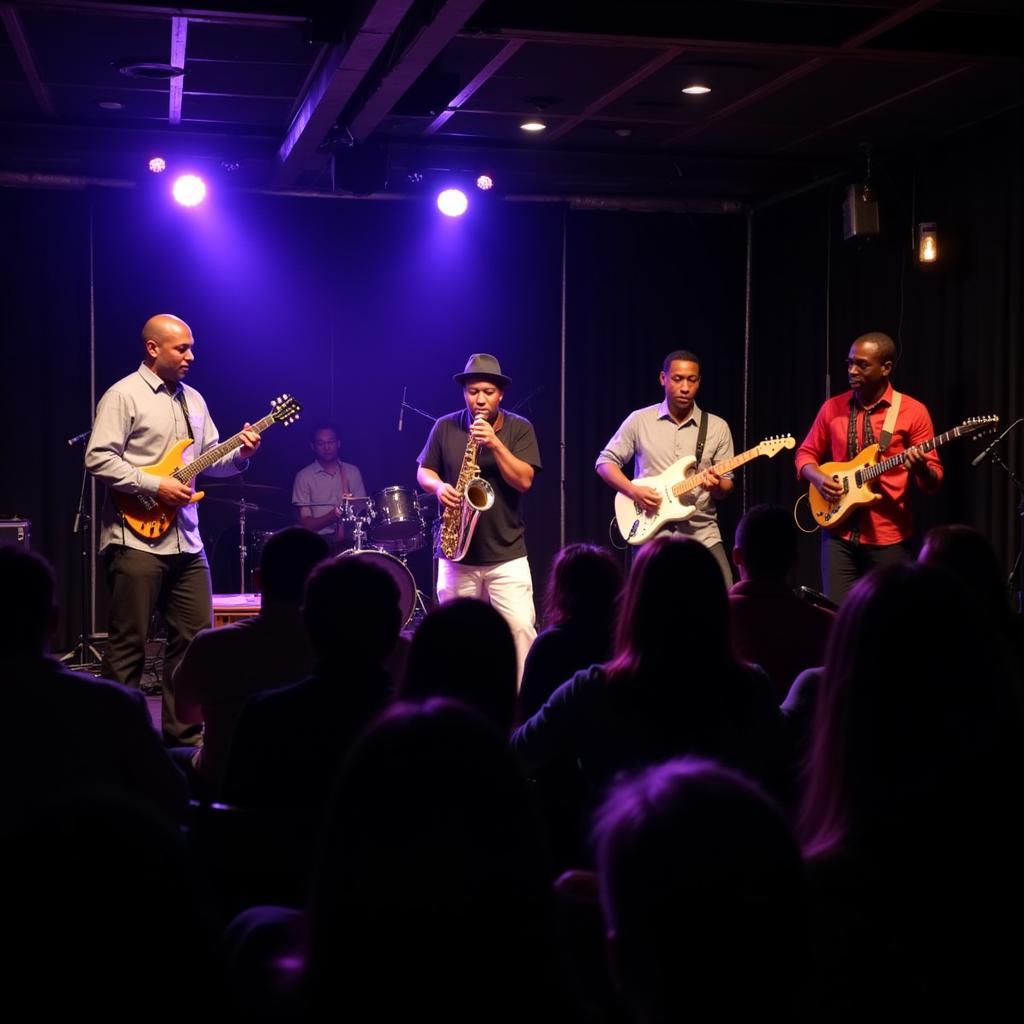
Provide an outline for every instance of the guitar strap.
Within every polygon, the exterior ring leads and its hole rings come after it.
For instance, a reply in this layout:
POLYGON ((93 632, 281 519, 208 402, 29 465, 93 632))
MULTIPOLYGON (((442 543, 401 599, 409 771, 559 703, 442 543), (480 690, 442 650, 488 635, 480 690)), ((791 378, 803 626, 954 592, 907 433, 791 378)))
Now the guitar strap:
POLYGON ((702 411, 695 451, 695 466, 699 468, 703 453, 706 441, 708 426, 708 415, 702 411))
POLYGON ((879 448, 881 452, 885 452, 891 442, 900 405, 901 398, 901 394, 894 390, 892 400, 886 415, 879 437, 879 448))
POLYGON ((184 387, 180 385, 180 390, 175 397, 180 404, 184 415, 186 428, 190 439, 194 441, 195 439, 190 420, 188 407, 186 401, 184 387))

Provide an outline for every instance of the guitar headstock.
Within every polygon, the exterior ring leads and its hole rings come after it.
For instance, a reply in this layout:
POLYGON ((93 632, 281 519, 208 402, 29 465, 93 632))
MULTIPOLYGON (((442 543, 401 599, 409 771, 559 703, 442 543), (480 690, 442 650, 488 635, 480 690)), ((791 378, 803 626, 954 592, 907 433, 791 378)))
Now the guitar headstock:
POLYGON ((968 418, 960 424, 959 428, 960 434, 969 434, 979 432, 985 433, 992 432, 998 427, 999 421, 999 416, 995 415, 987 415, 968 418))
POLYGON ((757 445, 757 450, 760 456, 774 457, 780 451, 784 449, 791 449, 795 447, 795 439, 790 435, 779 435, 770 437, 765 439, 757 445))
POLYGON ((280 423, 286 427, 297 420, 302 407, 294 397, 287 394, 283 394, 271 401, 271 414, 275 422, 280 423))

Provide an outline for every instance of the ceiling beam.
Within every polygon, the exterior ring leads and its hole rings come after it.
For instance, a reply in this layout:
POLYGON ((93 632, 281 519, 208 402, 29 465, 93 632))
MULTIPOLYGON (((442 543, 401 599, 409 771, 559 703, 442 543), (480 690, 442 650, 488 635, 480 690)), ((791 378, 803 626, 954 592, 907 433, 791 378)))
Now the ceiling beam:
POLYGON ((813 44, 708 38, 668 37, 568 32, 524 29, 503 29, 499 31, 484 33, 460 33, 459 38, 468 40, 521 41, 527 43, 573 47, 660 49, 666 46, 678 46, 690 54, 738 58, 763 56, 800 59, 817 57, 887 63, 960 63, 968 61, 980 64, 1020 64, 1020 57, 1010 52, 1004 54, 962 53, 946 50, 863 49, 863 43, 853 49, 846 44, 837 46, 813 44))
POLYGON ((387 70, 360 108, 349 120, 348 127, 355 142, 364 141, 381 123, 395 104, 428 67, 450 41, 455 38, 466 22, 482 4, 483 0, 445 0, 427 25, 421 28, 412 42, 402 53, 392 67, 387 70))
POLYGON ((778 153, 784 152, 840 127, 913 96, 929 90, 938 85, 973 69, 973 65, 968 64, 961 66, 897 94, 889 96, 885 99, 828 124, 817 127, 812 131, 796 139, 777 147, 773 152, 778 153))
POLYGON ((609 105, 679 57, 684 51, 679 47, 670 47, 587 106, 582 112, 568 118, 546 135, 546 141, 553 141, 563 136, 585 121, 598 114, 609 105))
POLYGON ((423 131, 425 135, 434 134, 521 48, 526 42, 522 40, 509 40, 495 56, 483 67, 457 95, 450 100, 445 110, 440 112, 423 131))
MULTIPOLYGON (((171 37, 170 64, 172 68, 185 68, 188 23, 188 18, 174 16, 171 20, 171 37)), ((171 78, 169 84, 169 124, 178 125, 181 121, 184 73, 171 78)))
POLYGON ((24 74, 39 107, 46 114, 51 116, 55 114, 55 107, 39 73, 33 54, 22 24, 17 12, 11 4, 0 4, 0 14, 24 74))
POLYGON ((104 15, 114 15, 120 18, 147 19, 163 20, 169 17, 184 17, 193 22, 236 25, 252 27, 281 27, 305 24, 309 19, 304 15, 261 14, 250 12, 236 12, 172 6, 149 5, 118 2, 91 2, 87 0, 31 0, 32 6, 62 12, 104 15))
POLYGON ((320 168, 324 159, 320 151, 321 144, 390 40, 414 0, 372 0, 350 27, 345 43, 333 45, 325 52, 317 74, 310 83, 294 115, 278 153, 278 165, 271 184, 276 187, 287 187, 295 184, 303 172, 320 168))
MULTIPOLYGON (((760 102, 786 88, 794 82, 806 77, 831 63, 832 57, 817 56, 770 80, 679 133, 664 141, 663 146, 669 148, 693 138, 712 126, 760 102)), ((936 5, 939 0, 915 0, 904 7, 892 12, 843 42, 839 48, 844 51, 857 51, 859 47, 922 12, 936 5)))

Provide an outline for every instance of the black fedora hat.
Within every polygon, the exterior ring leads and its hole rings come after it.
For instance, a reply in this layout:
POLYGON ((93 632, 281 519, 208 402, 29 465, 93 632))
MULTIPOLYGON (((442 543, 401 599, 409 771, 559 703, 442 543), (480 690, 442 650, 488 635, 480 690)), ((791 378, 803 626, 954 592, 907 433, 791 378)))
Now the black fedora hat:
POLYGON ((494 382, 504 389, 511 383, 511 379, 502 373, 498 360, 492 355, 485 353, 474 353, 467 361, 464 372, 454 375, 453 379, 458 385, 463 385, 470 380, 482 379, 494 382))

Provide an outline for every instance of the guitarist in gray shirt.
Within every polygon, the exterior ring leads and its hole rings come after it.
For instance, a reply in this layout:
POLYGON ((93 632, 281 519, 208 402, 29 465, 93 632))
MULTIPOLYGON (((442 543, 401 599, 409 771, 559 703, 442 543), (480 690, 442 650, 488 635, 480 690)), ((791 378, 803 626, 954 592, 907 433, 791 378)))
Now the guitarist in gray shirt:
MULTIPOLYGON (((141 681, 149 623, 155 608, 159 607, 168 626, 163 679, 162 728, 165 741, 171 745, 196 745, 201 742, 201 726, 185 726, 177 720, 169 678, 193 636, 212 622, 212 585, 198 525, 197 505, 190 503, 193 488, 173 476, 145 472, 143 468, 160 462, 177 440, 194 439, 184 458, 190 461, 217 445, 219 437, 200 392, 182 383, 194 359, 194 340, 189 326, 175 315, 163 314, 150 318, 141 330, 145 356, 137 371, 112 385, 100 400, 86 452, 86 468, 108 488, 101 516, 99 543, 110 591, 109 637, 102 675, 137 689, 141 681), (155 499, 174 514, 167 532, 143 536, 132 530, 112 501, 112 493, 155 499)), ((261 439, 248 422, 241 433, 242 445, 205 470, 213 476, 229 476, 244 470, 261 439)))
POLYGON ((727 497, 734 485, 731 473, 720 475, 709 468, 734 456, 731 432, 725 420, 700 409, 695 402, 701 381, 700 357, 687 350, 676 350, 665 357, 659 380, 665 392, 663 402, 631 412, 598 456, 595 467, 599 476, 611 487, 650 512, 657 510, 662 500, 660 493, 653 488, 632 482, 622 471, 631 459, 635 462, 634 479, 659 474, 684 457, 696 455, 702 422, 706 420, 705 438, 696 468, 706 474, 706 486, 696 490, 696 510, 690 518, 664 527, 692 537, 708 547, 718 563, 728 586, 733 582, 731 568, 718 526, 715 502, 727 497))

